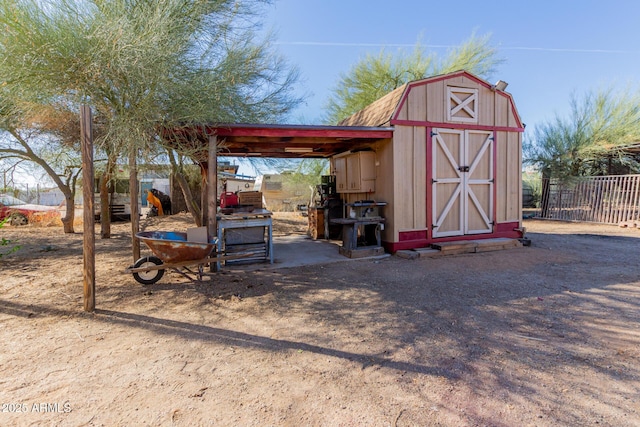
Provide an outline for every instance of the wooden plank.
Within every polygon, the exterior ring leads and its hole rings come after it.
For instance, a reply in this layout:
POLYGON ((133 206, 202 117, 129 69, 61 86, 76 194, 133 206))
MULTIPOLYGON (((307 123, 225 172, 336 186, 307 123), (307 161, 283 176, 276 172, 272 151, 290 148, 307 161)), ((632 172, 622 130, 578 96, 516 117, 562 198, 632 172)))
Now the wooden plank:
POLYGON ((95 237, 94 214, 94 202, 93 185, 88 183, 94 183, 93 153, 92 115, 90 107, 82 104, 80 112, 81 144, 82 162, 82 169, 83 182, 87 185, 83 185, 83 284, 84 310, 92 313, 95 309, 95 237))
POLYGON ((440 250, 433 248, 420 248, 415 250, 419 255, 421 258, 424 257, 428 257, 430 258, 442 255, 440 250))
POLYGON ((452 242, 435 243, 431 245, 434 249, 438 249, 442 255, 449 255, 469 253, 476 253, 477 243, 474 241, 454 241, 452 242))
POLYGON ((496 132, 496 174, 495 178, 496 190, 496 218, 497 222, 507 222, 507 217, 508 203, 506 189, 507 189, 506 166, 508 161, 507 152, 508 141, 506 132, 496 132))
POLYGON ((427 101, 426 88, 425 84, 420 86, 412 87, 409 93, 408 102, 405 103, 407 110, 407 116, 408 120, 417 121, 427 121, 427 101))
POLYGON ((505 166, 507 170, 506 178, 508 182, 506 201, 508 205, 508 210, 505 220, 508 222, 521 220, 522 207, 522 177, 521 158, 522 160, 520 140, 521 134, 514 132, 507 132, 508 144, 507 163, 505 166))
POLYGON ((640 219, 638 216, 639 210, 638 205, 640 201, 639 197, 640 195, 640 176, 636 175, 635 177, 634 175, 634 182, 635 184, 633 192, 633 210, 631 215, 631 219, 636 220, 640 219))
POLYGON ((506 97, 500 96, 495 96, 495 126, 502 127, 510 127, 509 118, 509 103, 506 97))
POLYGON ((420 255, 417 251, 411 250, 399 250, 394 254, 397 256, 404 259, 416 259, 420 257, 420 255))
POLYGON ((395 202, 396 198, 394 191, 395 182, 398 180, 399 171, 394 169, 393 158, 394 141, 383 141, 375 145, 378 175, 380 178, 376 180, 376 188, 375 199, 389 203, 384 209, 382 214, 387 220, 388 226, 381 232, 382 240, 387 241, 397 241, 398 237, 397 230, 399 229, 394 225, 395 219, 395 211, 401 209, 401 206, 396 206, 395 202))
POLYGON ((350 258, 359 258, 375 256, 384 255, 384 248, 378 246, 374 247, 367 247, 356 249, 347 249, 341 246, 339 249, 339 253, 350 258))
POLYGON ((408 104, 407 102, 403 102, 396 114, 396 119, 399 120, 408 120, 408 104))
POLYGON ((483 125, 491 126, 495 126, 495 99, 497 96, 495 92, 483 86, 477 85, 479 88, 479 97, 478 101, 479 103, 478 120, 478 124, 483 125))
POLYGON ((414 211, 413 226, 414 229, 422 229, 427 228, 427 182, 426 171, 427 157, 426 150, 427 146, 426 137, 426 128, 422 127, 415 127, 413 134, 413 176, 412 180, 413 188, 413 213, 414 211))
POLYGON ((496 238, 494 239, 479 240, 475 242, 477 243, 476 250, 477 253, 509 249, 521 247, 523 246, 521 242, 517 239, 501 238, 496 238))
POLYGON ((413 228, 413 212, 414 200, 413 187, 412 183, 413 179, 413 127, 401 126, 397 126, 394 138, 393 169, 396 178, 394 181, 394 196, 396 203, 400 204, 394 213, 394 227, 397 229, 408 229, 413 228))
POLYGON ((213 135, 209 137, 208 161, 207 180, 207 186, 204 188, 208 196, 206 208, 208 215, 206 224, 210 241, 217 236, 217 221, 216 217, 217 211, 217 200, 218 196, 217 191, 217 137, 213 135))
POLYGON ((140 201, 138 184, 137 161, 137 149, 133 144, 130 149, 129 158, 129 164, 130 208, 131 213, 130 217, 132 238, 132 252, 133 262, 136 262, 140 257, 140 240, 135 237, 139 230, 140 217, 139 206, 139 199, 140 201))
MULTIPOLYGON (((208 240, 213 242, 215 237, 217 237, 217 201, 218 197, 217 190, 217 137, 214 135, 209 136, 207 180, 206 186, 203 186, 204 192, 202 193, 206 194, 206 205, 204 205, 202 210, 207 212, 207 220, 202 222, 207 228, 208 240)), ((210 263, 210 271, 217 271, 219 263, 210 263)))
POLYGON ((437 123, 444 123, 446 117, 445 110, 447 103, 446 104, 445 86, 444 81, 439 81, 427 84, 427 121, 437 123))

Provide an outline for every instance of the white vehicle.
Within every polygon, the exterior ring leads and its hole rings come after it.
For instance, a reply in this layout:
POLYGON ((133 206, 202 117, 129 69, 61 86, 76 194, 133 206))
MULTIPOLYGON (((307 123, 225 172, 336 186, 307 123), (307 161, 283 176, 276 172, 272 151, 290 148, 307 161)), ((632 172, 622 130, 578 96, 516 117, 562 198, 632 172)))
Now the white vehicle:
MULTIPOLYGON (((112 220, 131 220, 131 206, 129 190, 129 179, 115 179, 110 182, 109 187, 110 216, 112 220)), ((99 179, 96 179, 94 189, 94 213, 96 221, 100 219, 101 211, 101 204, 99 186, 99 179)), ((140 210, 140 202, 139 204, 139 212, 140 210)))

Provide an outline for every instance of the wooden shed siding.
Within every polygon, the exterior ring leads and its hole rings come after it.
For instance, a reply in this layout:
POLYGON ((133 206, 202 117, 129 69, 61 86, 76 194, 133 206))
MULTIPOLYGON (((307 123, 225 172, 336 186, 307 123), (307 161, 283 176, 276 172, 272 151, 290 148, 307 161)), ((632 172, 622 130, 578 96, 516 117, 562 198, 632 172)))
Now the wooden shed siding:
POLYGON ((398 109, 396 116, 402 120, 408 120, 408 107, 406 102, 401 104, 399 111, 398 109))
POLYGON ((415 127, 413 134, 413 169, 414 173, 413 180, 413 186, 414 202, 413 206, 414 216, 413 229, 419 229, 426 228, 427 224, 426 187, 427 183, 426 172, 427 154, 426 133, 427 129, 424 127, 415 127))
MULTIPOLYGON (((489 202, 483 224, 477 223, 480 218, 475 211, 473 221, 465 225, 466 231, 474 233, 489 221, 495 220, 492 231, 489 223, 487 236, 513 237, 515 228, 521 226, 521 156, 523 127, 511 96, 507 93, 493 89, 490 84, 466 72, 458 72, 411 83, 387 95, 341 123, 343 125, 377 126, 385 122, 394 126, 392 139, 375 143, 377 166, 376 192, 372 194, 344 194, 345 201, 352 202, 365 197, 389 203, 382 213, 386 218, 382 239, 386 247, 394 249, 426 246, 434 239, 430 224, 433 208, 444 203, 433 205, 431 181, 434 165, 431 161, 429 129, 433 128, 452 129, 462 132, 491 134, 495 136, 493 147, 494 153, 493 200, 489 202), (463 103, 469 93, 473 100, 450 112, 460 101, 449 102, 450 87, 463 103), (473 104, 473 111, 466 110, 473 104)), ((476 238, 477 234, 445 237, 446 241, 476 238)), ((481 200, 490 200, 491 187, 475 189, 484 192, 481 200)), ((446 220, 455 221, 472 211, 463 212, 460 206, 459 213, 446 220)))
POLYGON ((485 87, 479 84, 479 124, 484 125, 496 126, 495 108, 496 98, 496 94, 485 87))
MULTIPOLYGON (((517 126, 520 122, 518 118, 516 118, 516 113, 515 109, 516 108, 511 105, 509 105, 513 108, 509 108, 509 119, 508 126, 513 127, 517 126)), ((508 100, 508 105, 511 104, 508 100)))
POLYGON ((496 148, 496 174, 495 178, 496 190, 496 220, 498 223, 506 221, 507 215, 507 202, 505 196, 507 188, 507 169, 506 167, 508 156, 507 152, 508 146, 507 132, 496 132, 496 138, 495 142, 496 148))
POLYGON ((419 87, 412 88, 409 94, 408 102, 404 104, 406 105, 407 116, 409 120, 422 121, 426 121, 427 117, 427 103, 426 86, 417 86, 419 87))
POLYGON ((495 126, 506 127, 510 127, 509 112, 509 103, 507 98, 500 96, 496 98, 496 111, 495 126))
POLYGON ((386 220, 385 227, 381 234, 382 241, 398 241, 398 234, 394 233, 392 225, 395 221, 395 213, 396 198, 394 192, 394 184, 396 180, 393 171, 394 158, 393 153, 393 144, 391 140, 379 142, 375 146, 377 167, 376 190, 374 196, 374 200, 383 202, 387 202, 387 206, 383 208, 382 214, 386 220))
POLYGON ((508 148, 507 152, 509 168, 509 174, 507 177, 507 216, 506 221, 520 221, 522 209, 522 182, 521 147, 521 135, 511 132, 507 134, 508 139, 507 144, 508 148))
MULTIPOLYGON (((427 78, 420 81, 409 83, 403 97, 398 99, 399 103, 391 117, 391 124, 398 121, 410 121, 417 122, 424 121, 432 123, 446 123, 446 110, 447 106, 446 91, 447 86, 474 88, 479 90, 479 121, 476 126, 509 127, 522 132, 522 124, 510 94, 504 92, 492 90, 492 86, 478 77, 464 71, 460 71, 455 73, 427 78), (414 117, 415 108, 406 108, 413 92, 426 86, 426 120, 419 114, 414 117)), ((459 123, 452 120, 450 123, 459 123)))
POLYGON ((496 173, 496 191, 497 195, 496 210, 496 219, 498 223, 520 221, 521 217, 522 192, 521 171, 521 134, 514 132, 497 132, 496 141, 497 152, 496 157, 497 168, 496 173))
POLYGON ((426 85, 427 89, 427 106, 426 121, 435 122, 445 122, 446 116, 445 112, 446 104, 446 92, 445 81, 440 80, 426 85))
POLYGON ((394 197, 395 201, 393 209, 394 213, 393 231, 394 237, 397 240, 399 230, 413 228, 414 217, 414 213, 412 209, 407 209, 407 207, 413 207, 414 203, 413 172, 413 146, 414 132, 412 127, 400 126, 395 128, 394 137, 393 163, 394 179, 394 197))

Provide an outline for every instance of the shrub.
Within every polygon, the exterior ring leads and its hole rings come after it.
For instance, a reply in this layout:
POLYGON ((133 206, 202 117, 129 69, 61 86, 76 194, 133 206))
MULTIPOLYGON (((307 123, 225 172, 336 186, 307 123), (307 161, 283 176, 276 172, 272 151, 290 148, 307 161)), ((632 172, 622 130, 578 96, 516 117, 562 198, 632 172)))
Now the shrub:
MULTIPOLYGON (((8 251, 0 251, 0 259, 4 256, 8 255, 18 250, 19 250, 20 246, 15 245, 15 242, 12 241, 4 238, 5 237, 0 237, 0 247, 9 246, 8 251)), ((3 228, 4 224, 8 221, 9 218, 5 218, 4 220, 0 221, 0 229, 3 228)))

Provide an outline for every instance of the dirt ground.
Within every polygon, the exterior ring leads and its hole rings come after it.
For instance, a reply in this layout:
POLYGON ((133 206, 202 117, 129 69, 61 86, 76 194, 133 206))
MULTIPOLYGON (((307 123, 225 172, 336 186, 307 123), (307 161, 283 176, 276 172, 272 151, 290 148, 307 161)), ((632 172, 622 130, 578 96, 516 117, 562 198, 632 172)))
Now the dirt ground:
MULTIPOLYGON (((168 274, 156 285, 142 286, 121 271, 131 263, 129 224, 115 224, 111 240, 97 240, 96 313, 82 311, 82 234, 64 235, 59 227, 4 227, 0 237, 17 241, 21 250, 0 260, 0 425, 116 426, 121 425, 188 426, 640 426, 640 230, 606 226, 526 220, 531 247, 485 253, 409 260, 394 256, 288 269, 271 269, 268 264, 258 271, 223 271, 204 282, 191 282, 176 274, 168 274)), ((181 230, 191 225, 185 215, 151 219, 144 228, 181 230)), ((305 218, 289 216, 276 219, 276 234, 305 232, 305 218)))

